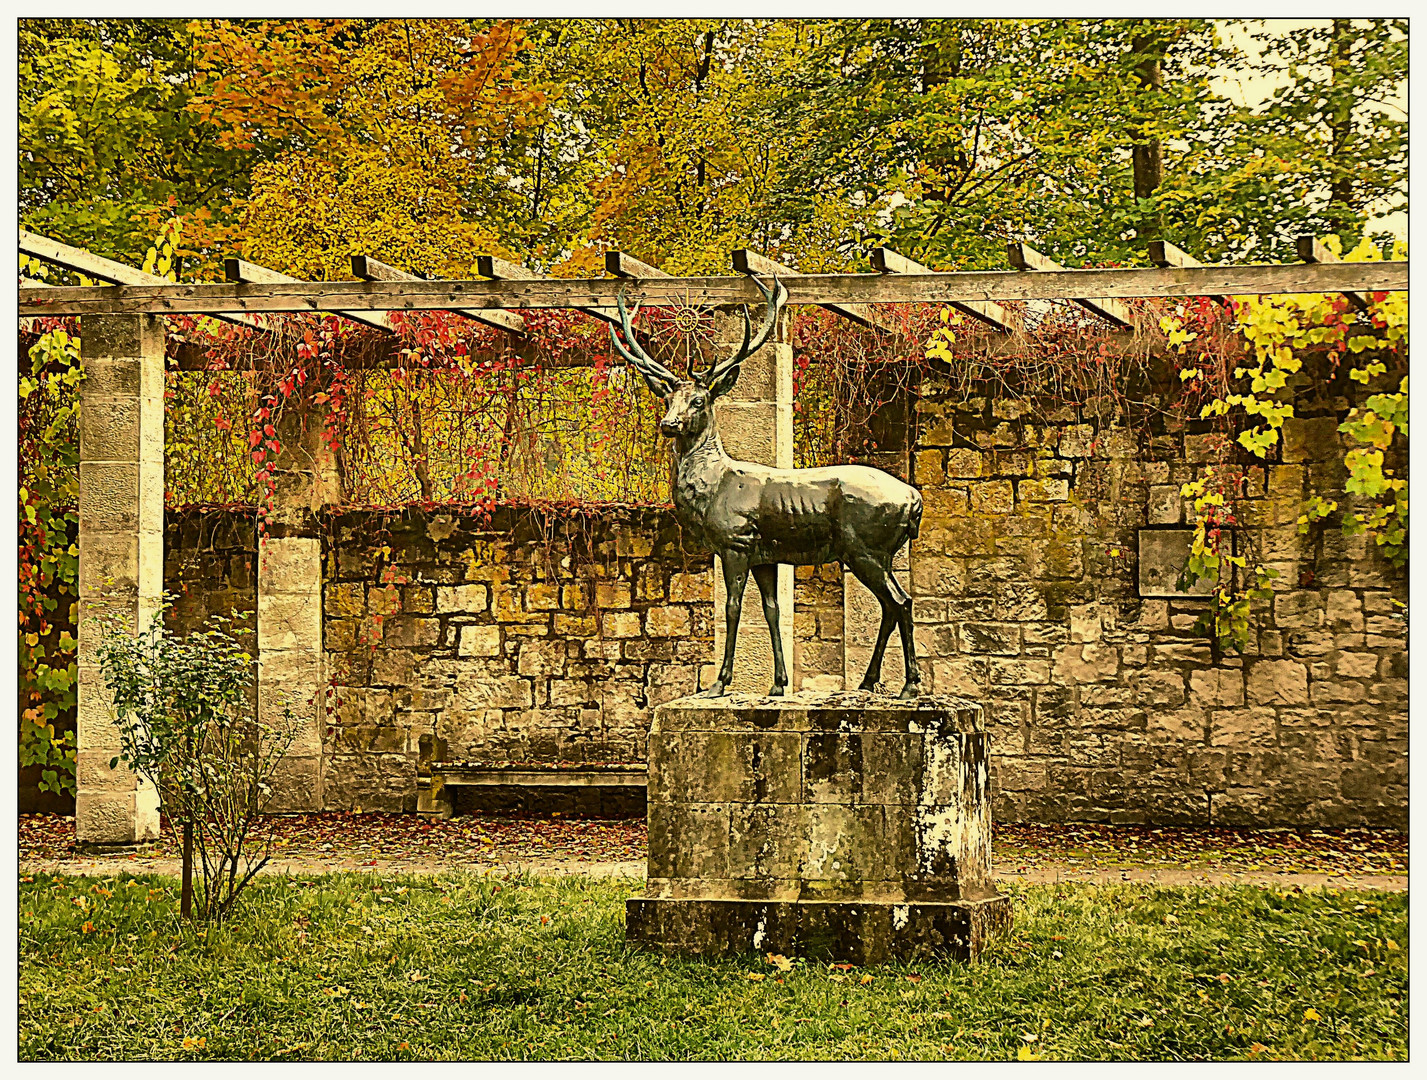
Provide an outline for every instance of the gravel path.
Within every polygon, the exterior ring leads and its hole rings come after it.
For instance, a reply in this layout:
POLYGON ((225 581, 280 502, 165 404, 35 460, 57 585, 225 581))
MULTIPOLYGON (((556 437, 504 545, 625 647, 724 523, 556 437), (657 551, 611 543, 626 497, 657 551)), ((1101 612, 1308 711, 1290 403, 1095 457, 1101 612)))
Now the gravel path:
MULTIPOLYGON (((1108 883, 1135 882, 1171 887, 1206 885, 1252 885, 1283 888, 1332 888, 1354 890, 1407 891, 1409 878, 1404 874, 1342 874, 1262 870, 1254 871, 1220 871, 1208 869, 1138 868, 1101 868, 1043 862, 1034 867, 996 860, 993 873, 1001 884, 1108 883)), ((537 876, 585 875, 597 878, 628 879, 633 886, 644 881, 645 861, 535 860, 466 864, 451 861, 276 858, 263 873, 267 874, 307 876, 336 872, 369 872, 389 875, 450 873, 466 870, 497 875, 528 873, 537 876)), ((19 869, 22 874, 49 873, 98 876, 121 873, 178 876, 178 859, 111 855, 60 859, 21 859, 19 869)))

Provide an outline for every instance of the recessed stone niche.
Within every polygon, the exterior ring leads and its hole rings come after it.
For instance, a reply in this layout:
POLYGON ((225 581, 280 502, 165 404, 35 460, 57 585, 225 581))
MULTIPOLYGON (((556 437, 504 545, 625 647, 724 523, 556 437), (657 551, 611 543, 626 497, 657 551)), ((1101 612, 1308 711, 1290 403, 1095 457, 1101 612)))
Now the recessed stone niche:
POLYGON ((1193 529, 1143 529, 1138 531, 1139 559, 1139 596, 1146 598, 1208 597, 1215 583, 1206 579, 1197 582, 1188 590, 1179 589, 1177 584, 1189 557, 1194 534, 1193 529))

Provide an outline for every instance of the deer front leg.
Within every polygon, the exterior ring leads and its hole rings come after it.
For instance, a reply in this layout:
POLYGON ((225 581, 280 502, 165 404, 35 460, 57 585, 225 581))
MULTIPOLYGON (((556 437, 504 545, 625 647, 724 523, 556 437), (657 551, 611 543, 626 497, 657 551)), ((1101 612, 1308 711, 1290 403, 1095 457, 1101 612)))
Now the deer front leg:
POLYGON ((777 589, 778 564, 762 564, 752 568, 752 572, 761 593, 763 609, 770 633, 774 666, 774 680, 767 696, 783 696, 788 682, 780 631, 777 589))
POLYGON ((732 677, 738 628, 741 616, 741 607, 749 569, 746 559, 734 553, 722 553, 720 557, 726 589, 725 630, 725 645, 722 665, 716 681, 702 696, 717 697, 724 695, 732 677))

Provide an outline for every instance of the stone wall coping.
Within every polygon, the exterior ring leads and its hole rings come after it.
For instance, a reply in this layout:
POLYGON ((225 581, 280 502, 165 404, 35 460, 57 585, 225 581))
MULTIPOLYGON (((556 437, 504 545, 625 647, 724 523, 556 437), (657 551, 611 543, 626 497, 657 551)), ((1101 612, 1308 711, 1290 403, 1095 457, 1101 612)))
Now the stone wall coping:
POLYGON ((981 704, 965 698, 937 695, 905 700, 867 692, 853 691, 806 691, 783 697, 733 693, 717 698, 691 696, 672 701, 655 708, 653 731, 698 730, 724 731, 751 728, 787 731, 872 731, 919 732, 931 727, 969 732, 984 732, 984 716, 981 704))

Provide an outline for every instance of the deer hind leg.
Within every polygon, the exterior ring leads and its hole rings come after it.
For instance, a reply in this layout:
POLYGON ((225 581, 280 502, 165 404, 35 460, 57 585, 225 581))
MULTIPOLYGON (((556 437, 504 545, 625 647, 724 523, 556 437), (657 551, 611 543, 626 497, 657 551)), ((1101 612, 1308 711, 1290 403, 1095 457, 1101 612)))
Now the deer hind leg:
POLYGON ((905 678, 903 688, 899 696, 908 699, 919 696, 921 679, 915 653, 912 601, 893 573, 884 570, 888 590, 895 606, 895 612, 904 652, 904 664, 905 678))
POLYGON ((723 553, 720 558, 726 588, 725 631, 725 644, 723 661, 716 682, 701 696, 718 697, 723 695, 732 678, 738 629, 741 617, 741 609, 749 568, 745 558, 731 553, 723 553))
POLYGON ((783 696, 788 683, 779 623, 779 611, 777 591, 778 564, 763 564, 752 567, 752 573, 761 592, 763 609, 769 629, 773 656, 774 670, 773 684, 769 691, 769 696, 783 696))
MULTIPOLYGON (((881 620, 869 667, 859 687, 863 691, 873 691, 879 680, 886 646, 893 628, 897 625, 899 617, 898 604, 891 587, 900 589, 891 573, 872 556, 863 556, 848 563, 848 567, 857 579, 871 591, 881 606, 881 620)), ((908 600, 908 616, 910 619, 910 604, 908 600)))

